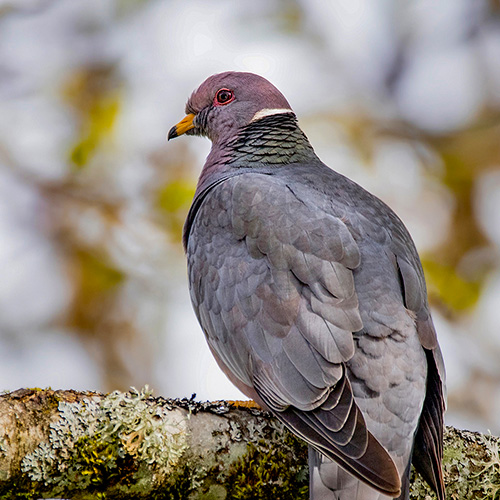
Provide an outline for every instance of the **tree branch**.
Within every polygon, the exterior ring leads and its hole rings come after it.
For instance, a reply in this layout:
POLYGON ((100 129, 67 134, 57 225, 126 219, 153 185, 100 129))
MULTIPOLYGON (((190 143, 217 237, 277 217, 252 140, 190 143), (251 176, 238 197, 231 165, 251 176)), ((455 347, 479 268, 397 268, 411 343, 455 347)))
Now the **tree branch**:
MULTIPOLYGON (((22 389, 0 396, 0 498, 143 499, 308 499, 307 447, 289 433, 269 414, 243 404, 231 404, 226 402, 198 403, 191 399, 173 400, 152 397, 147 390, 105 395, 89 392, 22 389)), ((494 498, 500 488, 499 438, 447 428, 445 438, 445 477, 448 499, 494 498)), ((421 478, 415 475, 412 481, 412 499, 434 498, 421 478)))

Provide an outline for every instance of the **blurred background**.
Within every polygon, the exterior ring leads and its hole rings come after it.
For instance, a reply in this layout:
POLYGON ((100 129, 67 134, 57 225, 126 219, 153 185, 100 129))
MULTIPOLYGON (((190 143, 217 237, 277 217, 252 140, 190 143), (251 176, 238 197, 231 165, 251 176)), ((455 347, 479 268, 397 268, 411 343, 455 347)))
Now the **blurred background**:
POLYGON ((208 75, 230 69, 257 72, 272 81, 286 95, 317 152, 326 163, 378 195, 396 210, 412 233, 423 260, 435 320, 448 371, 448 424, 500 434, 500 2, 496 0, 423 0, 404 2, 393 0, 256 0, 240 3, 228 0, 0 0, 0 391, 34 386, 108 391, 149 384, 157 395, 205 399, 242 398, 216 368, 190 305, 181 239, 182 225, 210 142, 205 139, 183 137, 167 144, 166 133, 183 117, 186 98, 208 75))

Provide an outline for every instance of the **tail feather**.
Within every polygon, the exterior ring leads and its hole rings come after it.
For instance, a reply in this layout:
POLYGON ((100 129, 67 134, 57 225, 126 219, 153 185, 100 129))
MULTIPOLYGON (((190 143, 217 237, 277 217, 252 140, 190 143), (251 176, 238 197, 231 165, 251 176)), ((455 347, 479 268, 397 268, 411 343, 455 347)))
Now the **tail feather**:
POLYGON ((434 357, 436 354, 432 351, 426 351, 429 368, 427 393, 414 445, 413 462, 414 466, 436 493, 438 500, 444 500, 446 496, 442 471, 443 441, 443 415, 445 407, 442 382, 439 372, 439 368, 434 357))
MULTIPOLYGON (((310 442, 314 442, 313 446, 330 460, 334 460, 342 465, 342 470, 372 485, 370 489, 376 489, 389 495, 394 495, 380 498, 393 498, 401 493, 400 486, 400 478, 396 466, 387 452, 373 436, 368 432, 367 437, 368 441, 363 455, 354 459, 345 454, 340 447, 333 448, 321 435, 315 433, 314 429, 302 419, 303 413, 298 412, 294 414, 289 412, 287 420, 283 419, 284 412, 276 415, 298 435, 302 437, 304 427, 310 442), (299 418, 290 418, 291 414, 299 418)), ((361 414, 359 419, 363 420, 361 414)))
POLYGON ((310 447, 309 452, 310 482, 310 500, 392 500, 393 498, 378 491, 358 479, 343 469, 336 463, 322 456, 316 451, 310 447))

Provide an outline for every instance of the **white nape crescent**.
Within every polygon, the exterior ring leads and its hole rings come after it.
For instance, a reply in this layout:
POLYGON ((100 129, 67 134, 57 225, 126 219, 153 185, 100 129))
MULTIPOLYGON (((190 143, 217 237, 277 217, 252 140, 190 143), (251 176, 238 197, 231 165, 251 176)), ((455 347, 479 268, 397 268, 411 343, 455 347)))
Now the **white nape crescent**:
POLYGON ((270 108, 266 108, 256 112, 251 121, 252 122, 256 121, 265 117, 278 114, 293 113, 292 109, 286 108, 276 108, 272 109, 270 108))

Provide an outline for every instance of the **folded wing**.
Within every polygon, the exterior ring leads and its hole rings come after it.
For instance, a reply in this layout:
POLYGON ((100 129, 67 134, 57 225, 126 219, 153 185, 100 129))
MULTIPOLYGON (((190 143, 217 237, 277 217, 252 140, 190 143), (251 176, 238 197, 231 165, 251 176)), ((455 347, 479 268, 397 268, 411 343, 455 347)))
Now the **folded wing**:
POLYGON ((305 203, 280 179, 245 173, 222 183, 199 209, 206 212, 194 221, 188 244, 193 303, 210 345, 226 368, 240 381, 242 387, 253 387, 261 399, 281 421, 323 454, 335 460, 354 475, 388 495, 399 496, 400 478, 390 456, 367 429, 362 415, 354 400, 344 365, 355 353, 352 333, 362 329, 352 271, 360 264, 359 248, 342 220, 305 203), (209 219, 212 226, 210 234, 196 227, 209 219), (203 252, 197 252, 198 246, 204 246, 203 252), (223 246, 224 252, 217 252, 223 246))

